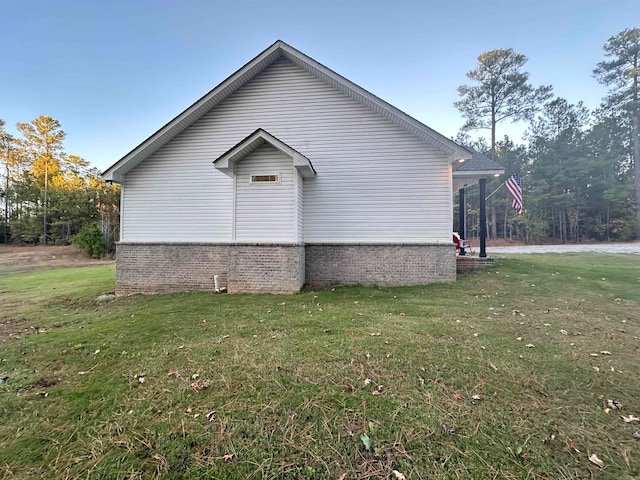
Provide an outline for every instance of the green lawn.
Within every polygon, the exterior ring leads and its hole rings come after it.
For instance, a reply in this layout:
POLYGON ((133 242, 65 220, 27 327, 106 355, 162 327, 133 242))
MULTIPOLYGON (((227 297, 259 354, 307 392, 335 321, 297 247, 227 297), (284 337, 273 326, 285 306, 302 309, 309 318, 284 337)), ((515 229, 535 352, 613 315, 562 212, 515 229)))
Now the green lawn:
POLYGON ((53 270, 3 276, 0 280, 0 320, 36 333, 0 344, 0 377, 10 377, 0 385, 0 478, 364 479, 374 478, 438 479, 442 478, 623 479, 640 478, 640 423, 626 423, 620 415, 640 415, 640 256, 567 254, 519 256, 497 261, 496 268, 462 276, 455 283, 406 288, 342 287, 284 296, 189 293, 96 300, 97 295, 113 290, 114 266, 53 270), (593 453, 604 462, 604 469, 588 461, 593 453), (622 407, 607 410, 607 400, 618 402, 622 407))

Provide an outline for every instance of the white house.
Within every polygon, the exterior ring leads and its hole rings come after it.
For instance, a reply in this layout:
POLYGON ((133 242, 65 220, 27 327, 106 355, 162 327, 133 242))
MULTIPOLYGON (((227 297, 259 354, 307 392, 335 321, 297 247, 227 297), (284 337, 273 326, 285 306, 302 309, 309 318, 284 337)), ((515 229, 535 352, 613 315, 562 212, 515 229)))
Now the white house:
MULTIPOLYGON (((283 42, 276 42, 168 123, 104 172, 103 179, 122 184, 121 237, 117 249, 117 293, 212 290, 214 274, 230 292, 294 292, 306 284, 313 286, 347 284, 409 285, 456 279, 455 251, 452 241, 454 171, 472 156, 471 152, 283 42)), ((456 172, 455 185, 474 181, 474 171, 456 172)), ((488 174, 500 169, 494 163, 488 174)))

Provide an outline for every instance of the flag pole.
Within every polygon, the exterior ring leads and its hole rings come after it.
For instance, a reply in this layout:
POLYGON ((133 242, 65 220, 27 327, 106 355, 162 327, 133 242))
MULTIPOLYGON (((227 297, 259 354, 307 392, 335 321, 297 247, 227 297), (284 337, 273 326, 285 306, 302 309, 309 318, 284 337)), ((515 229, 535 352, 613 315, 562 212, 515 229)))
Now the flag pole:
POLYGON ((485 198, 485 200, 489 199, 491 196, 495 194, 498 190, 504 186, 504 182, 499 186, 485 198))

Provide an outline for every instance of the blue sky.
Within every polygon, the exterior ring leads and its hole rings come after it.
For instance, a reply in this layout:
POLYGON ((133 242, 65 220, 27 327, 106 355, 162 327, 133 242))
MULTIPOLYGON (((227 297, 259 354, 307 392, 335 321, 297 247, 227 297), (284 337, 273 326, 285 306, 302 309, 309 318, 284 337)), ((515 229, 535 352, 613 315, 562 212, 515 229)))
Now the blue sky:
MULTIPOLYGON (((481 51, 510 47, 530 58, 526 66, 535 85, 553 84, 555 94, 574 102, 582 100, 590 108, 596 107, 607 91, 590 75, 596 63, 604 59, 602 47, 608 38, 627 28, 640 27, 640 0, 534 0, 382 1, 318 0, 314 1, 122 0, 5 0, 2 4, 2 27, 0 31, 0 117, 6 121, 9 133, 16 133, 15 122, 28 122, 42 114, 58 119, 67 133, 66 152, 84 157, 100 170, 108 167, 181 111, 279 38, 445 135, 453 138, 464 122, 452 103, 458 100, 457 87, 467 81, 465 73, 474 67, 481 51)), ((498 135, 509 134, 518 140, 524 127, 499 125, 498 135)))

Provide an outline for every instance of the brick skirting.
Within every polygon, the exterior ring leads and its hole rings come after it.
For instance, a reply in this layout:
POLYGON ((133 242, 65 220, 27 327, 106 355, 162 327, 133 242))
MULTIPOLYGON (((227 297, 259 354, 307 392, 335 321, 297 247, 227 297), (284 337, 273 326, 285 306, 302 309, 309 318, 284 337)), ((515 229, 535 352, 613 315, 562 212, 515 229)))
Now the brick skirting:
POLYGON ((494 263, 494 259, 489 257, 463 256, 456 256, 456 269, 458 273, 462 273, 479 269, 484 268, 493 267, 494 263))
POLYGON ((403 286, 424 284, 442 281, 454 281, 456 276, 455 249, 453 245, 408 245, 400 244, 366 245, 306 244, 306 284, 315 287, 356 284, 365 285, 403 286))
POLYGON ((413 285, 456 280, 456 259, 453 245, 422 245, 382 244, 378 245, 296 244, 272 245, 268 244, 122 243, 117 244, 116 271, 116 294, 147 293, 163 293, 179 291, 214 291, 213 277, 218 274, 221 286, 226 287, 230 293, 253 292, 289 293, 299 291, 304 283, 314 287, 355 284, 396 286, 413 285))
POLYGON ((166 293, 180 291, 214 291, 213 276, 219 274, 222 285, 226 286, 231 245, 215 244, 196 244, 126 243, 119 243, 116 247, 116 294, 149 293, 166 293))
POLYGON ((228 293, 237 293, 241 292, 254 293, 264 292, 273 293, 293 293, 298 291, 303 287, 305 275, 305 247, 301 245, 282 245, 278 246, 262 245, 231 246, 228 279, 228 293))

